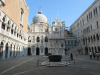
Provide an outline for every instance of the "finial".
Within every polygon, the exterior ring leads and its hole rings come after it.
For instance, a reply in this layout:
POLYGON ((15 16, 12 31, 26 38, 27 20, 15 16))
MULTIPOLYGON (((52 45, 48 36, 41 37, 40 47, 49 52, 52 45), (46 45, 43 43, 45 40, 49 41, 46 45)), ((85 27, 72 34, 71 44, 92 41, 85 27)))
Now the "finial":
POLYGON ((39 6, 40 8, 40 12, 41 10, 41 6, 39 6))

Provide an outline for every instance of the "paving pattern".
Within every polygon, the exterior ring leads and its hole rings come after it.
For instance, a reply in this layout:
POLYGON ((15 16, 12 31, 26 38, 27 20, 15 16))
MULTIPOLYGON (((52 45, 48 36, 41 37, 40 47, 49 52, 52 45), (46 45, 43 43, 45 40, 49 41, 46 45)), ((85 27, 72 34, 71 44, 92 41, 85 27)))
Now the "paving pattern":
POLYGON ((0 75, 100 75, 100 60, 89 59, 89 56, 83 55, 79 55, 76 57, 74 57, 75 61, 76 62, 72 61, 68 61, 69 60, 69 56, 63 56, 63 59, 61 60, 68 60, 66 61, 70 62, 70 65, 62 67, 53 67, 41 66, 40 63, 46 61, 47 59, 47 57, 43 56, 28 56, 15 58, 6 60, 1 60, 0 63, 0 75), (39 62, 38 67, 37 64, 37 60, 40 59, 39 62))

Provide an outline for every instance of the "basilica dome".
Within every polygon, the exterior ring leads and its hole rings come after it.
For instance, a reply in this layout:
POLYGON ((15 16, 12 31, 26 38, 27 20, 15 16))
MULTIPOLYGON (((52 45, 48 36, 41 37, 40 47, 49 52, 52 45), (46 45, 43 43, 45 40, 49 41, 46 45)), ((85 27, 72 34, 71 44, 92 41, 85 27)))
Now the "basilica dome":
POLYGON ((43 15, 41 10, 37 12, 39 13, 33 17, 33 23, 37 23, 40 22, 38 23, 42 22, 47 23, 47 19, 45 15, 43 15))

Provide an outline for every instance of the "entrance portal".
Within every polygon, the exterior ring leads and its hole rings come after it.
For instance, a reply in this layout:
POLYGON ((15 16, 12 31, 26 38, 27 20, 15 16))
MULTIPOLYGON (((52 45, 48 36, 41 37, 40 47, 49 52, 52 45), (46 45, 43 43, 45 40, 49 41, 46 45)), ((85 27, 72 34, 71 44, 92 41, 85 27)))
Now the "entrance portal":
POLYGON ((85 47, 85 54, 88 55, 88 49, 89 48, 85 47))
POLYGON ((29 46, 28 51, 28 55, 31 55, 31 48, 29 46))
POLYGON ((37 47, 36 50, 36 55, 39 55, 39 47, 37 47))
POLYGON ((45 55, 48 54, 48 48, 46 46, 45 51, 45 55))

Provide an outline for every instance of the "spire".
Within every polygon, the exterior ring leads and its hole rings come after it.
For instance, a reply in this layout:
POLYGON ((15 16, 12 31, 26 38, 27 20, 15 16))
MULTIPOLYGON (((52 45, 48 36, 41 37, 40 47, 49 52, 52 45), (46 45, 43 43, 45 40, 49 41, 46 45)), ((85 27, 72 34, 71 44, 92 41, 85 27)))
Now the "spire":
POLYGON ((52 26, 52 18, 50 18, 50 26, 52 26))
POLYGON ((58 11, 56 16, 55 14, 55 21, 59 22, 58 21, 58 11))

